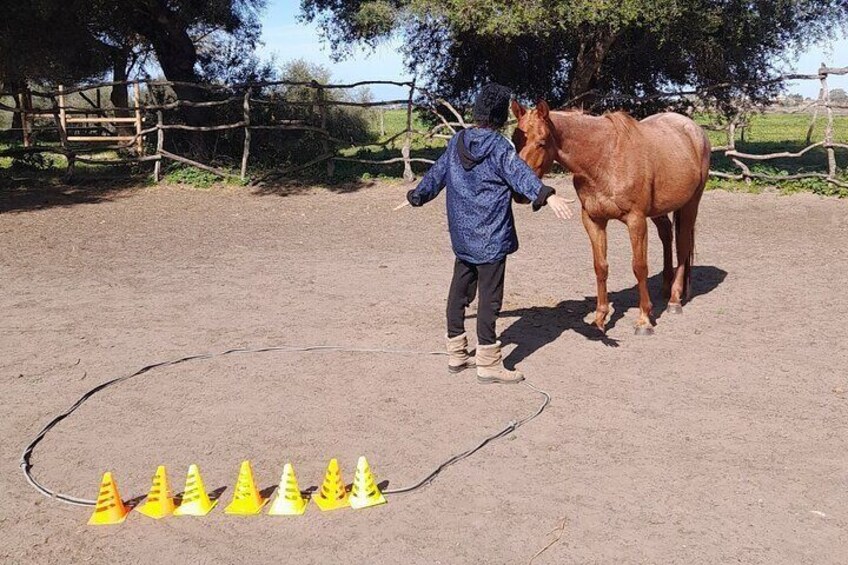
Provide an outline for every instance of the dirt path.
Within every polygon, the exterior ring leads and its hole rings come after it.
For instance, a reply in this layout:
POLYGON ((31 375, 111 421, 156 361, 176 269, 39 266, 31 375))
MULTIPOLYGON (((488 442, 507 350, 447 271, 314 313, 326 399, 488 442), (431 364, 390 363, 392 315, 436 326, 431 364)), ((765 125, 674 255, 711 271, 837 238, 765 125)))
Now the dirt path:
MULTIPOLYGON (((17 466, 21 448, 43 423, 97 383, 157 361, 192 353, 268 344, 328 344, 432 350, 442 348, 443 311, 451 261, 442 200, 420 210, 390 211, 403 197, 403 186, 376 185, 345 193, 318 191, 255 195, 243 189, 201 191, 173 188, 130 190, 91 199, 55 198, 0 215, 0 490, 0 561, 10 563, 148 562, 175 563, 527 563, 565 519, 564 534, 532 563, 845 563, 848 552, 848 252, 848 202, 808 196, 706 194, 699 225, 695 297, 680 317, 661 316, 653 338, 632 336, 636 301, 626 232, 620 224, 610 229, 611 298, 617 311, 606 341, 585 324, 595 292, 587 237, 577 219, 562 226, 549 212, 516 211, 522 248, 509 262, 502 330, 514 362, 554 398, 549 411, 508 439, 496 442, 417 493, 394 496, 381 508, 322 514, 313 506, 298 519, 237 519, 217 510, 205 519, 150 520, 133 513, 121 528, 88 528, 88 510, 51 502, 26 485, 17 466)), ((165 464, 178 491, 189 463, 199 463, 210 490, 225 486, 224 503, 230 499, 240 460, 250 457, 262 488, 275 486, 285 462, 293 462, 302 487, 318 485, 329 457, 338 457, 349 481, 358 455, 367 455, 379 478, 398 488, 415 481, 441 460, 534 409, 539 399, 523 388, 479 387, 469 377, 449 378, 437 357, 267 353, 186 364, 149 374, 97 396, 49 435, 34 455, 34 474, 48 485, 76 496, 94 498, 101 472, 114 470, 125 499, 145 495, 157 464, 165 464)), ((657 313, 660 259, 658 239, 652 235, 650 253, 657 313)))

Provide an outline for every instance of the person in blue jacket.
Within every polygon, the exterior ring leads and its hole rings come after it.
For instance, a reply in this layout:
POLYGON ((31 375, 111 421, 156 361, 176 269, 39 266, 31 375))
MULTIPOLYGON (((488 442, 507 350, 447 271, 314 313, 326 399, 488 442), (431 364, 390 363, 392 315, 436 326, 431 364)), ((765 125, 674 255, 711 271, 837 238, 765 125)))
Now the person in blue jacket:
POLYGON ((503 302, 506 257, 519 248, 511 204, 514 196, 518 195, 531 202, 535 211, 548 203, 559 218, 566 219, 572 217, 567 201, 543 184, 517 153, 511 142, 498 131, 506 124, 512 93, 507 87, 492 83, 485 86, 476 98, 473 110, 474 127, 458 132, 449 142, 446 150, 429 170, 416 188, 407 193, 407 202, 415 208, 433 200, 445 187, 447 215, 452 246, 456 257, 447 305, 447 345, 450 373, 457 373, 475 366, 479 383, 515 383, 525 379, 520 372, 507 370, 502 366, 501 343, 497 340, 495 324, 503 302), (476 359, 471 358, 464 326, 465 310, 478 292, 477 337, 476 359))

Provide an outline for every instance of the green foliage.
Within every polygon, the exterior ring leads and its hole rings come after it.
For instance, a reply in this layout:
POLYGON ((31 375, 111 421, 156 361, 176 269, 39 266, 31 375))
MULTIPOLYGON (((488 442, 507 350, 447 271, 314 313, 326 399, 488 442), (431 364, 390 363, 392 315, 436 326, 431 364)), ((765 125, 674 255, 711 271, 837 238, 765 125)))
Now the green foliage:
MULTIPOLYGON (((482 82, 492 79, 512 87, 525 98, 545 97, 557 105, 590 91, 623 96, 649 95, 664 89, 678 87, 707 87, 731 81, 741 84, 712 92, 718 105, 742 94, 760 101, 773 95, 781 85, 762 82, 775 76, 782 57, 790 50, 818 40, 845 26, 848 16, 843 0, 800 0, 707 2, 703 0, 574 0, 555 2, 541 0, 301 0, 302 18, 317 21, 340 57, 358 43, 373 45, 400 32, 405 40, 403 48, 411 71, 424 78, 429 89, 458 103, 467 102, 482 82)), ((662 101, 639 111, 651 113, 661 105, 662 101)))
POLYGON ((16 170, 43 171, 51 167, 52 163, 44 154, 36 153, 28 154, 12 159, 11 164, 11 169, 16 170))
POLYGON ((188 165, 177 165, 169 168, 164 177, 165 181, 169 183, 187 185, 195 188, 206 189, 218 183, 222 180, 216 175, 188 165))
MULTIPOLYGON (((324 153, 324 137, 318 132, 287 130, 259 130, 254 132, 252 140, 252 161, 262 167, 281 169, 307 162, 324 153)), ((273 124, 285 120, 299 121, 309 126, 320 128, 322 124, 316 89, 309 86, 293 85, 285 85, 264 91, 264 99, 278 100, 280 104, 255 105, 252 115, 253 124, 273 124)), ((326 129, 336 141, 331 143, 330 148, 373 141, 376 137, 372 126, 377 116, 375 109, 327 105, 326 110, 326 129)), ((328 68, 301 60, 295 60, 284 64, 280 79, 292 82, 326 84, 331 82, 332 78, 328 68)), ((322 93, 324 101, 367 102, 371 100, 371 93, 366 89, 353 92, 341 89, 324 89, 322 93)))
POLYGON ((40 0, 23 2, 15 0, 0 0, 0 13, 4 14, 0 20, 0 83, 17 90, 27 81, 64 81, 71 82, 99 75, 109 66, 100 41, 88 31, 85 13, 68 8, 67 2, 56 0, 40 0))

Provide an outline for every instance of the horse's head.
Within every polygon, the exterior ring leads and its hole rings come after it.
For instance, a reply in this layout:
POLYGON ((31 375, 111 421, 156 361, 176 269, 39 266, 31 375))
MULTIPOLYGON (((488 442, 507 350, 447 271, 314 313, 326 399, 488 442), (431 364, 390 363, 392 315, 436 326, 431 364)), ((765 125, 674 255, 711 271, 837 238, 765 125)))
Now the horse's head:
POLYGON ((557 150, 553 124, 550 119, 548 104, 543 100, 539 100, 535 108, 528 110, 522 107, 517 101, 513 100, 511 108, 519 122, 513 134, 513 142, 519 155, 540 178, 549 172, 557 154, 557 150))

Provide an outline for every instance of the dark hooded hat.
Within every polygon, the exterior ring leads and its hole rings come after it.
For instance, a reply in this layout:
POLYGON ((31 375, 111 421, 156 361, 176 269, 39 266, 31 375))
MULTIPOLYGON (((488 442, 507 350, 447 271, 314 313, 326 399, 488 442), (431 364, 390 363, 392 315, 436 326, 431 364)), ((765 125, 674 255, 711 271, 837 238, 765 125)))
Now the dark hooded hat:
POLYGON ((487 127, 498 129, 504 126, 508 118, 509 105, 511 100, 512 92, 509 88, 495 83, 486 84, 476 98, 473 109, 473 118, 476 124, 483 127, 487 127))

